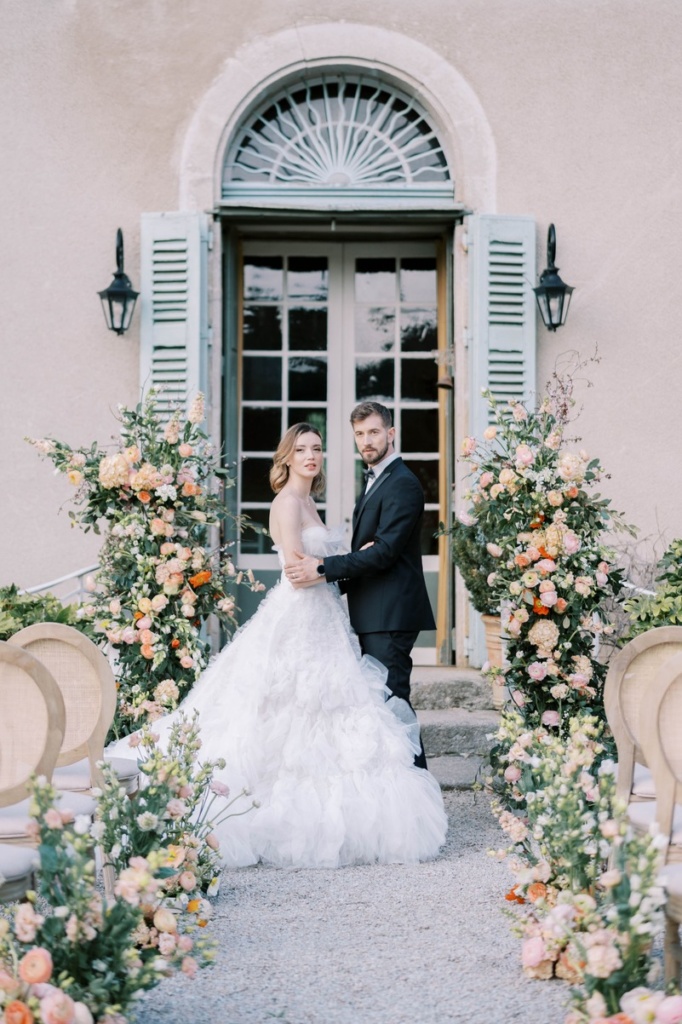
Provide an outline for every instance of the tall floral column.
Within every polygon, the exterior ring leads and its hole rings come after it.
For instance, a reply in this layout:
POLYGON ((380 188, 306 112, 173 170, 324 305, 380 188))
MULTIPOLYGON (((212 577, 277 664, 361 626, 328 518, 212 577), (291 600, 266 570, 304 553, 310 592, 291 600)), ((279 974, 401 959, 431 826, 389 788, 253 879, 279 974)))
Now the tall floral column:
POLYGON ((227 549, 211 550, 208 545, 209 529, 230 518, 224 502, 224 487, 233 485, 200 425, 204 417, 203 396, 196 397, 186 418, 177 412, 164 427, 156 409, 156 395, 151 391, 144 404, 133 410, 120 407, 120 442, 111 454, 94 445, 77 450, 51 438, 30 441, 42 455, 48 457, 77 489, 74 500, 78 510, 68 513, 74 522, 86 530, 105 531, 97 583, 88 611, 103 641, 115 652, 119 697, 115 731, 122 736, 175 707, 208 662, 209 647, 200 630, 208 615, 215 615, 229 628, 235 624, 235 588, 242 583, 254 590, 263 589, 250 572, 238 573, 227 549))

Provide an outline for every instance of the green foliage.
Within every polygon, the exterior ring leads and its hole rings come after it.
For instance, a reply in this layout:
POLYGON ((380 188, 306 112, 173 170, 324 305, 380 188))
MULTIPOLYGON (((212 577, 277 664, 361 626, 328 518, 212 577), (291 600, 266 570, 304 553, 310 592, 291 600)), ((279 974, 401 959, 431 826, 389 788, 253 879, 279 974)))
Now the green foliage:
POLYGON ((64 606, 58 598, 51 594, 33 595, 22 593, 15 584, 0 588, 0 640, 6 641, 12 635, 25 627, 35 623, 56 622, 72 626, 91 636, 93 626, 86 620, 79 618, 77 604, 64 606))
POLYGON ((499 615, 499 605, 496 601, 486 579, 496 566, 495 561, 489 554, 486 548, 486 540, 478 524, 468 525, 455 518, 450 529, 446 531, 441 523, 441 532, 447 532, 451 540, 452 559, 460 572, 474 607, 480 614, 499 615))
POLYGON ((631 618, 630 628, 624 639, 628 640, 641 633, 653 628, 669 625, 682 625, 682 539, 674 539, 658 563, 656 591, 653 596, 641 594, 625 602, 625 610, 631 618))

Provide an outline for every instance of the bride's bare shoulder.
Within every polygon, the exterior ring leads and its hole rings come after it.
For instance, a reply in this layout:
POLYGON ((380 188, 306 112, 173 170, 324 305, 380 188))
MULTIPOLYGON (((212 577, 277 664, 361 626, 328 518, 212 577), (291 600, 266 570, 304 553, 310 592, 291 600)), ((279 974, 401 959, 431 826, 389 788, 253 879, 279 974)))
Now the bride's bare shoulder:
POLYGON ((301 504, 298 498, 293 494, 283 490, 276 495, 270 507, 270 530, 271 536, 279 532, 278 528, 288 526, 300 526, 301 518, 301 504))

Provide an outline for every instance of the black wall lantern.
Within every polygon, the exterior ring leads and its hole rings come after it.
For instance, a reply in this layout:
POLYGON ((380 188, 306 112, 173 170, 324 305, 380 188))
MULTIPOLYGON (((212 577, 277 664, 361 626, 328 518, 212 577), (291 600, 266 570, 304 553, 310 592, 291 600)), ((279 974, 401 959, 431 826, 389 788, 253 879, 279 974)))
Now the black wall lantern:
POLYGON ((533 289, 543 321, 548 330, 553 331, 566 322, 573 287, 566 285, 559 276, 558 269, 555 265, 556 247, 556 234, 554 224, 550 224, 548 231, 547 246, 547 268, 542 272, 538 286, 533 289))
POLYGON ((118 228, 116 239, 116 257, 117 269, 114 274, 114 278, 108 288, 98 293, 101 300, 105 319, 108 328, 121 335, 127 330, 130 325, 138 293, 132 287, 130 280, 124 271, 124 254, 122 230, 118 228))

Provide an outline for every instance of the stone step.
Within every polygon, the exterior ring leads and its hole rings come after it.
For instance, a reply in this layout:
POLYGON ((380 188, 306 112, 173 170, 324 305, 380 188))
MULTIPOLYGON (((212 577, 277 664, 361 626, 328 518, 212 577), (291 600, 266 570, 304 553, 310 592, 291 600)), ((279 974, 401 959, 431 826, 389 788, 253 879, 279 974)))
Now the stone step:
POLYGON ((461 708, 446 708, 444 709, 418 709, 417 713, 421 729, 421 734, 427 758, 445 755, 456 755, 465 757, 473 755, 484 756, 494 743, 489 736, 495 732, 499 723, 499 713, 491 710, 478 710, 472 711, 461 708))
POLYGON ((476 755, 467 757, 451 755, 429 758, 428 765, 429 770, 437 780, 444 791, 462 791, 471 790, 476 781, 481 782, 480 768, 486 763, 486 759, 476 755))
POLYGON ((491 684, 475 669, 461 669, 451 666, 414 666, 411 676, 411 703, 415 709, 435 710, 458 707, 470 710, 493 710, 493 697, 491 684))

